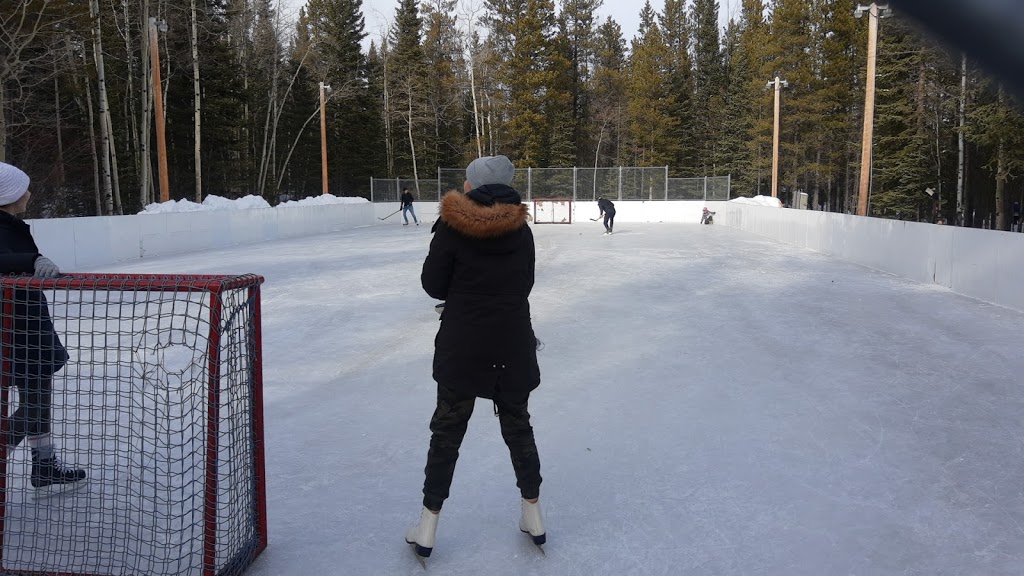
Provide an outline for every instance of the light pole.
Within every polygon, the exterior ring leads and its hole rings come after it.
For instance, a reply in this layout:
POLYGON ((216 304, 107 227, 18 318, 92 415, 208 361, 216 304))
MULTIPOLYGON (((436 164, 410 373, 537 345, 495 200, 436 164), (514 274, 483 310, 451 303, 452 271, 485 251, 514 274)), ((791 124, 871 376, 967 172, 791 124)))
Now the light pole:
POLYGON ((169 183, 165 131, 164 105, 161 84, 158 37, 158 31, 167 32, 167 25, 165 21, 150 17, 149 22, 149 37, 153 83, 153 90, 155 101, 156 130, 160 193, 160 202, 169 202, 169 183))
POLYGON ((331 90, 330 86, 321 81, 319 84, 320 110, 321 138, 322 174, 322 195, 328 195, 328 175, 327 152, 326 118, 325 111, 326 98, 325 92, 331 90))
POLYGON ((766 89, 774 88, 774 118, 773 141, 772 178, 772 198, 778 198, 778 176, 780 129, 780 93, 782 87, 788 87, 788 81, 781 80, 779 76, 775 76, 774 80, 767 83, 766 89))
POLYGON ((859 186, 858 209, 857 214, 861 216, 867 216, 868 210, 868 201, 871 177, 874 104, 876 65, 877 48, 878 20, 881 16, 886 16, 891 12, 887 6, 880 6, 874 2, 867 6, 859 5, 855 11, 854 16, 860 19, 866 12, 869 16, 869 29, 867 59, 866 88, 864 114, 864 123, 861 162, 861 172, 859 186))

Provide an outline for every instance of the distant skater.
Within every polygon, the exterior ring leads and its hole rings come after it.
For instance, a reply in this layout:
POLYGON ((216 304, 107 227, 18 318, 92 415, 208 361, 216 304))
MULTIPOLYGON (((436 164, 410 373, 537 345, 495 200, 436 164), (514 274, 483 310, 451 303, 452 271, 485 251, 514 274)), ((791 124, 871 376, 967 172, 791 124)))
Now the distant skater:
POLYGON ((603 214, 604 218, 604 225, 606 229, 606 234, 613 234, 614 219, 616 212, 614 203, 605 198, 600 198, 598 201, 598 206, 600 210, 599 219, 603 214))
POLYGON ((419 225, 413 206, 414 198, 408 188, 403 188, 401 198, 401 203, 404 222, 404 225, 408 225, 408 215, 411 214, 416 225, 419 225))

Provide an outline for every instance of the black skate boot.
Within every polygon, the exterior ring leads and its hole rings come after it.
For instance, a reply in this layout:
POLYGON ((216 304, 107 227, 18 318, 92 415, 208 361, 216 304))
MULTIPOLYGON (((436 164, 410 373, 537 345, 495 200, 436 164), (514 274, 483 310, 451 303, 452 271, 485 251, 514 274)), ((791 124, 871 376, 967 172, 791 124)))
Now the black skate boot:
POLYGON ((45 459, 33 458, 31 474, 31 484, 35 489, 40 489, 77 484, 86 478, 86 472, 81 469, 72 468, 64 465, 56 456, 45 459))

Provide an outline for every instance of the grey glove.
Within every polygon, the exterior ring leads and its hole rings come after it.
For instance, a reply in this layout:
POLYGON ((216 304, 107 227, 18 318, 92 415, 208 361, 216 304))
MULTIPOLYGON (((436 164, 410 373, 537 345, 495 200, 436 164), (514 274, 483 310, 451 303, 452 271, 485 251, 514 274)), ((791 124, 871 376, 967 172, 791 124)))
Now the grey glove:
POLYGON ((34 267, 34 276, 41 278, 55 278, 60 275, 60 271, 57 265, 51 260, 44 256, 40 256, 35 260, 34 267))

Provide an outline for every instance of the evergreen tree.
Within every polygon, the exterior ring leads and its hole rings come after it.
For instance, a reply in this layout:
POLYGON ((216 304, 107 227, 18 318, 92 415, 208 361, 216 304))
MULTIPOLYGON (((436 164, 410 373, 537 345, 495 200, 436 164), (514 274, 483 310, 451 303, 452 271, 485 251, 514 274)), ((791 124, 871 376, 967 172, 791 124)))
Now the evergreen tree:
POLYGON ((367 90, 367 71, 366 58, 361 49, 361 42, 366 35, 361 0, 309 0, 308 9, 312 40, 316 56, 313 65, 316 77, 331 85, 334 92, 327 110, 329 136, 328 153, 332 192, 344 194, 367 193, 369 177, 383 172, 383 142, 381 137, 383 123, 378 106, 367 90))
POLYGON ((642 9, 638 37, 634 39, 630 59, 630 74, 628 82, 628 162, 636 166, 667 166, 677 156, 679 143, 672 137, 677 127, 677 119, 671 115, 676 104, 667 73, 672 58, 656 20, 656 15, 648 0, 642 9))
POLYGON ((593 90, 594 96, 592 133, 597 135, 593 160, 595 167, 621 165, 623 160, 621 153, 625 121, 625 110, 627 105, 625 68, 627 63, 626 47, 621 28, 611 17, 598 27, 594 71, 593 90))
POLYGON ((528 0, 525 13, 514 22, 516 26, 512 31, 514 42, 511 53, 502 70, 502 84, 508 87, 508 99, 507 120, 504 127, 507 136, 509 152, 516 157, 522 166, 545 166, 551 159, 552 112, 557 112, 567 94, 562 90, 554 88, 565 65, 557 51, 556 37, 558 33, 553 2, 549 0, 528 0))
POLYGON ((693 65, 690 55, 691 33, 688 20, 685 0, 666 0, 663 13, 660 19, 665 43, 671 53, 667 72, 670 90, 674 100, 670 113, 675 121, 675 128, 672 136, 678 144, 678 153, 671 163, 671 169, 674 176, 693 175, 696 157, 695 122, 693 111, 694 101, 693 65))
POLYGON ((752 163, 751 150, 747 145, 749 136, 753 128, 757 104, 749 89, 752 81, 750 62, 741 40, 741 25, 731 21, 725 35, 723 55, 726 66, 724 71, 725 87, 722 115, 721 134, 716 156, 715 163, 720 173, 740 176, 744 171, 748 171, 752 163))
POLYGON ((694 67, 693 77, 694 81, 693 106, 695 123, 694 137, 696 144, 696 164, 698 174, 711 175, 717 173, 714 165, 715 149, 718 139, 722 96, 724 91, 720 41, 718 23, 719 5, 717 0, 695 0, 692 7, 694 67))
POLYGON ((467 122, 472 126, 472 103, 467 106, 463 86, 468 88, 469 84, 465 77, 466 64, 462 55, 461 41, 458 35, 457 21, 453 15, 457 0, 436 0, 424 8, 425 30, 423 43, 428 72, 426 93, 427 105, 432 117, 432 125, 426 139, 427 145, 424 151, 425 174, 435 173, 438 167, 458 166, 463 164, 462 154, 472 130, 467 130, 467 122))
POLYGON ((1008 95, 1002 84, 991 79, 985 79, 977 88, 978 104, 971 113, 967 138, 983 150, 988 160, 981 167, 988 178, 985 184, 987 192, 981 202, 977 202, 983 220, 989 219, 991 227, 998 230, 1010 230, 1009 207, 1013 199, 1021 203, 1024 197, 1020 191, 1024 166, 1024 120, 1020 104, 1008 95), (1015 182, 1019 193, 1014 197, 1011 186, 1015 182))
MULTIPOLYGON (((815 82, 814 57, 816 50, 812 47, 810 5, 804 0, 781 0, 773 7, 769 43, 770 47, 772 76, 778 75, 789 84, 783 94, 780 115, 780 137, 779 194, 784 202, 795 205, 796 194, 807 190, 810 179, 814 172, 808 159, 814 156, 809 152, 811 134, 816 130, 815 99, 815 82)), ((773 119, 773 112, 769 111, 768 117, 773 119)))
POLYGON ((397 175, 412 177, 419 172, 418 158, 423 154, 429 127, 433 120, 428 105, 427 82, 428 72, 421 42, 421 23, 417 0, 400 0, 395 19, 389 38, 389 96, 391 120, 393 131, 394 168, 397 175), (421 149, 416 150, 417 143, 421 149))
POLYGON ((567 88, 571 96, 571 105, 572 125, 570 135, 575 145, 574 154, 576 158, 574 164, 584 163, 584 159, 593 155, 593 137, 590 133, 592 108, 592 85, 596 40, 595 10, 601 6, 601 0, 562 0, 560 19, 565 30, 564 56, 568 61, 570 76, 567 88))
POLYGON ((743 0, 739 29, 738 45, 730 51, 729 76, 729 88, 732 99, 723 130, 728 138, 730 129, 745 134, 744 146, 735 152, 740 166, 734 166, 733 187, 741 194, 769 194, 770 184, 771 155, 773 120, 772 95, 765 92, 765 84, 774 77, 771 62, 768 25, 764 17, 765 6, 763 0, 743 0), (741 110, 745 102, 748 106, 745 113, 741 110))
POLYGON ((952 147, 941 142, 951 137, 950 117, 946 117, 945 105, 934 97, 939 96, 943 85, 952 84, 955 70, 952 60, 902 18, 897 17, 885 20, 885 33, 880 35, 878 64, 872 189, 870 200, 872 214, 903 219, 930 219, 934 217, 932 200, 925 192, 926 187, 936 191, 942 179, 937 172, 943 155, 947 155, 947 166, 952 167, 954 163, 943 150, 952 147))

